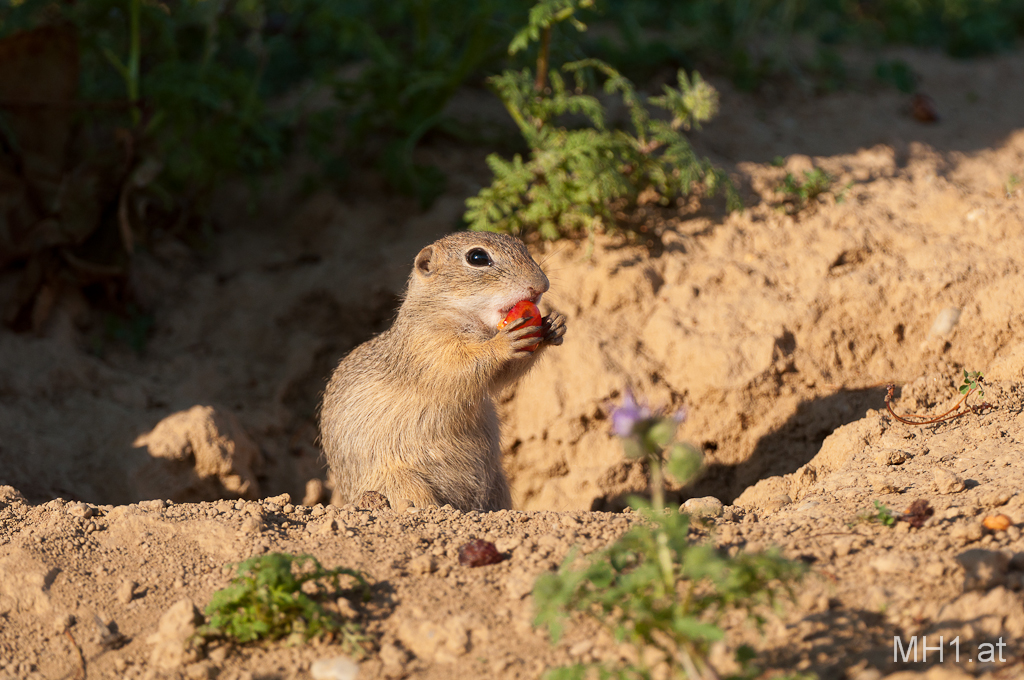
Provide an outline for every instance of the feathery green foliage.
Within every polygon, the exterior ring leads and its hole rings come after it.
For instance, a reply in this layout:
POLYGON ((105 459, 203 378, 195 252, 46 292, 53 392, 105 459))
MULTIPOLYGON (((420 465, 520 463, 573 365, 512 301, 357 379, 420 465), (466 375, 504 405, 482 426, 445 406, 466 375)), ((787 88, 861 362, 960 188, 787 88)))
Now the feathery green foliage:
POLYGON ((804 180, 800 181, 791 173, 787 173, 778 189, 784 196, 787 202, 794 204, 798 208, 802 208, 810 201, 825 193, 829 193, 835 180, 833 177, 820 168, 804 171, 804 180))
POLYGON ((341 576, 349 576, 365 601, 369 596, 369 587, 365 578, 359 571, 346 568, 326 569, 311 555, 294 556, 280 553, 272 553, 246 559, 237 565, 237 573, 230 585, 214 593, 206 610, 210 622, 199 630, 199 634, 207 637, 220 636, 246 643, 262 639, 293 637, 306 640, 329 633, 340 636, 342 643, 354 652, 358 651, 358 643, 364 639, 357 624, 325 610, 317 600, 328 596, 337 597, 342 592, 341 576))
POLYGON ((424 135, 444 122, 442 111, 455 91, 472 77, 482 78, 487 67, 497 68, 513 25, 526 17, 526 9, 506 0, 402 0, 390 3, 356 0, 335 3, 316 0, 183 0, 166 3, 125 0, 55 3, 48 0, 27 0, 0 4, 0 36, 44 25, 73 25, 79 38, 80 99, 100 107, 80 109, 93 124, 130 130, 136 159, 157 158, 161 166, 155 181, 165 199, 184 197, 193 202, 232 173, 266 171, 278 167, 300 137, 306 141, 312 156, 322 163, 324 175, 343 176, 352 158, 378 157, 384 174, 398 188, 428 201, 444 187, 439 170, 415 165, 411 154, 424 135))
MULTIPOLYGON (((759 626, 763 621, 759 608, 776 603, 776 588, 791 594, 790 587, 804 573, 804 565, 781 558, 777 551, 728 557, 709 544, 692 544, 689 535, 690 517, 664 505, 662 467, 683 483, 699 470, 699 453, 685 444, 671 444, 679 418, 661 417, 635 405, 628 396, 625 405, 612 415, 613 425, 623 439, 627 455, 645 460, 651 472, 652 502, 633 501, 646 520, 605 550, 591 557, 581 568, 574 568, 575 558, 571 554, 557 573, 544 574, 537 580, 533 593, 537 608, 536 625, 547 626, 553 642, 558 642, 569 615, 576 614, 592 617, 618 640, 634 645, 638 664, 602 663, 591 666, 580 663, 549 672, 548 680, 583 679, 594 668, 599 678, 650 679, 652 669, 645 665, 645 651, 653 648, 669 667, 672 677, 707 678, 709 647, 725 635, 717 623, 728 610, 744 609, 759 626)), ((754 655, 748 647, 739 648, 736 659, 746 668, 754 655)))
POLYGON ((584 29, 574 12, 591 4, 577 0, 544 0, 531 11, 530 24, 513 39, 509 52, 523 50, 532 40, 540 40, 536 72, 509 70, 489 80, 531 149, 529 161, 516 154, 510 162, 493 153, 486 159, 495 176, 492 185, 467 201, 466 219, 471 229, 519 234, 534 230, 547 239, 614 226, 613 208, 620 203, 634 204, 642 191, 654 188, 662 205, 691 192, 699 184, 710 194, 724 187, 733 208, 739 202, 726 174, 695 154, 682 132, 714 117, 718 106, 717 92, 695 73, 691 79, 680 69, 677 88, 665 86, 663 95, 643 100, 630 81, 605 62, 595 59, 577 60, 549 70, 550 32, 554 23, 569 20, 584 29), (593 80, 602 80, 604 94, 619 97, 630 116, 626 130, 609 126, 604 107, 596 96, 585 93, 593 80), (669 113, 670 121, 653 118, 647 106, 659 107, 669 113))

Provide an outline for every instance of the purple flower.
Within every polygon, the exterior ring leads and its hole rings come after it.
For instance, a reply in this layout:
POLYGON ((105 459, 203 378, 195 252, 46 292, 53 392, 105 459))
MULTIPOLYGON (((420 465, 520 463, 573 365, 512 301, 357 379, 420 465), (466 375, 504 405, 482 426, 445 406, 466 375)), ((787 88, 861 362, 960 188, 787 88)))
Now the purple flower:
POLYGON ((639 422, 649 419, 652 415, 648 408, 637 404, 629 390, 624 393, 622 404, 613 410, 611 417, 613 431, 620 437, 628 437, 634 434, 634 429, 639 422))

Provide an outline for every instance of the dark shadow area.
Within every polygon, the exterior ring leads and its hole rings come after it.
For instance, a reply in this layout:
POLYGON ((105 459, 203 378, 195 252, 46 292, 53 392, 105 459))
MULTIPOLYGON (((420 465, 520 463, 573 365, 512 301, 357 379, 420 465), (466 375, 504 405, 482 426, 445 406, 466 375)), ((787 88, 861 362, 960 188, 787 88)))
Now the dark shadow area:
POLYGON ((400 297, 383 290, 376 290, 362 295, 358 303, 343 304, 338 301, 339 296, 323 290, 309 293, 283 316, 275 320, 275 331, 281 334, 283 344, 288 334, 298 327, 321 338, 325 341, 316 352, 308 372, 285 389, 281 399, 298 417, 315 422, 326 385, 341 359, 357 346, 388 328, 393 321, 401 304, 400 297))
POLYGON ((395 586, 389 580, 372 583, 371 590, 371 600, 360 604, 353 597, 352 604, 357 604, 360 615, 360 621, 365 627, 369 624, 379 624, 389 618, 395 611, 399 603, 395 586))
POLYGON ((861 389, 841 389, 836 393, 801 403, 784 425, 761 439, 748 459, 736 465, 711 464, 697 481, 683 488, 679 493, 681 501, 691 497, 714 496, 729 505, 748 487, 768 477, 792 473, 810 461, 820 450, 824 440, 837 428, 863 418, 869 409, 883 409, 886 389, 882 386, 861 389))
POLYGON ((923 673, 934 666, 953 667, 958 666, 964 671, 1003 670, 1011 674, 1004 677, 1019 677, 1020 645, 1007 633, 999 637, 983 634, 974 639, 963 639, 956 634, 966 625, 981 625, 983 616, 968 620, 948 620, 934 623, 925 630, 908 631, 888 623, 884 613, 838 607, 804 617, 799 629, 811 629, 790 644, 762 652, 758 659, 762 667, 785 669, 799 668, 820 678, 837 678, 852 677, 868 669, 875 669, 884 674, 900 671, 912 671, 923 673))
MULTIPOLYGON (((793 640, 791 644, 761 652, 757 661, 762 667, 791 669, 797 668, 821 678, 848 678, 847 670, 855 668, 863 670, 872 668, 884 673, 893 671, 893 636, 901 636, 901 631, 887 622, 883 613, 837 607, 804 617, 800 630, 811 628, 802 638, 793 640)), ((909 635, 902 636, 909 643, 909 635)))

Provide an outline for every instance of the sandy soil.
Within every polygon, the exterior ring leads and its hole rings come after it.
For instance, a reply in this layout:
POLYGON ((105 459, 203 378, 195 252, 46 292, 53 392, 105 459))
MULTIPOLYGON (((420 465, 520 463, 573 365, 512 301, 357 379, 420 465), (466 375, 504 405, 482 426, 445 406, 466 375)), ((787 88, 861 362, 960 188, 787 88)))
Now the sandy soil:
MULTIPOLYGON (((528 679, 571 659, 614 659, 623 650, 580 621, 555 648, 532 625, 531 581, 577 546, 586 554, 607 545, 634 521, 623 500, 648 485, 643 467, 626 460, 607 423, 607 408, 628 388, 655 406, 689 410, 681 435, 703 449, 708 471, 673 499, 714 496, 726 506, 693 535, 733 551, 779 547, 812 566, 798 597, 760 633, 735 620, 713 658, 726 671, 729 650, 750 642, 765 669, 813 671, 823 678, 1023 676, 1024 474, 1024 189, 1024 119, 1024 54, 967 62, 906 50, 942 119, 928 126, 909 116, 909 97, 867 85, 824 97, 792 92, 747 95, 721 84, 723 114, 694 137, 699 148, 734 173, 748 208, 728 216, 715 206, 641 207, 631 219, 646 226, 640 242, 619 236, 535 246, 553 287, 544 303, 569 317, 568 337, 502 402, 506 458, 518 510, 484 515, 431 507, 376 511, 331 506, 315 439, 315 410, 328 373, 343 353, 388 325, 415 251, 454 227, 464 197, 486 180, 480 152, 438 144, 422 152, 451 174, 450 190, 425 214, 367 180, 349 193, 296 197, 292 176, 270 181, 256 204, 241 188, 226 188, 217 208, 215 233, 197 249, 159 233, 137 263, 134 288, 153 316, 154 332, 141 355, 111 339, 83 299, 66 294, 40 336, 0 332, 0 506, 0 678, 144 677, 306 678, 314 661, 341 654, 334 645, 219 647, 184 655, 167 614, 203 607, 229 577, 223 565, 269 551, 312 552, 326 565, 364 569, 373 583, 373 601, 352 607, 375 641, 359 677, 528 679), (954 404, 963 369, 985 372, 987 410, 924 428, 895 422, 884 409, 885 384, 894 382, 896 411, 940 413, 954 404), (893 662, 893 636, 960 637, 960 661, 893 662), (774 190, 786 175, 814 167, 835 176, 834 191, 799 207, 774 190), (900 512, 921 498, 937 511, 920 529, 858 521, 876 500, 900 512), (509 559, 477 570, 459 566, 456 549, 473 536, 493 540, 509 559), (984 517, 1002 513, 1014 524, 1001 532, 982 528, 984 517), (1002 640, 1002 660, 981 662, 981 645, 1002 640)), ((0 295, 17 283, 13 273, 0 274, 0 295)))

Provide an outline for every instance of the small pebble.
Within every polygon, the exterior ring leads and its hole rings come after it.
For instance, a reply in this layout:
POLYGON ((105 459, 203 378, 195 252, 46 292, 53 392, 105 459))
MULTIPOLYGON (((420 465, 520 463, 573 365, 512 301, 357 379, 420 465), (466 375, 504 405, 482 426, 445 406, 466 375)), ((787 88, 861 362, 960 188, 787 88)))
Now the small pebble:
POLYGON ((939 468, 933 471, 933 480, 937 491, 942 494, 948 494, 957 493, 963 491, 965 487, 963 480, 956 474, 948 470, 939 468))
POLYGON ((348 657, 341 656, 333 658, 316 660, 310 667, 310 675, 315 680, 354 680, 358 677, 359 671, 359 665, 348 657))
POLYGON ((277 496, 267 498, 263 499, 263 503, 273 505, 279 506, 283 506, 291 503, 291 499, 290 494, 284 493, 277 496))
POLYGON ((687 499, 680 508, 680 512, 685 512, 698 517, 722 517, 724 508, 723 503, 718 499, 711 496, 687 499))
POLYGON ((84 518, 89 518, 95 515, 95 509, 87 504, 80 502, 73 502, 68 504, 65 508, 68 514, 75 517, 84 518))
POLYGON ((961 309, 954 307, 949 307, 940 311, 934 320, 933 324, 929 332, 929 336, 936 337, 943 337, 950 334, 957 324, 961 316, 961 309))
POLYGON ((116 594, 117 600, 126 606, 135 596, 135 590, 138 586, 137 582, 127 579, 121 582, 117 589, 116 594))

